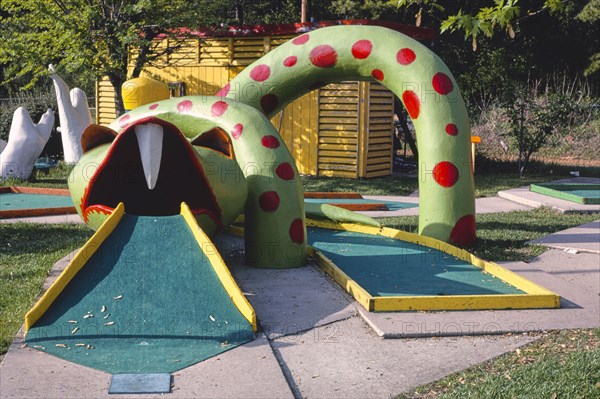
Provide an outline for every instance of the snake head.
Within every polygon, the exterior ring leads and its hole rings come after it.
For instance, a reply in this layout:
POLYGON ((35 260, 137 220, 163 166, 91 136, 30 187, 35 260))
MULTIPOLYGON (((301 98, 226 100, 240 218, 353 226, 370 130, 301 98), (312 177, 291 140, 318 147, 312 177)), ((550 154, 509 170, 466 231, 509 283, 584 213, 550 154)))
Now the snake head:
POLYGON ((247 184, 233 154, 233 147, 228 135, 219 128, 214 128, 200 134, 192 140, 183 135, 175 125, 153 116, 137 120, 124 128, 118 133, 110 128, 98 125, 89 125, 82 135, 83 156, 69 177, 69 186, 74 203, 83 220, 96 230, 119 203, 123 202, 127 213, 148 216, 163 216, 179 214, 182 201, 188 204, 203 229, 210 234, 231 223, 242 212, 247 195, 247 184))

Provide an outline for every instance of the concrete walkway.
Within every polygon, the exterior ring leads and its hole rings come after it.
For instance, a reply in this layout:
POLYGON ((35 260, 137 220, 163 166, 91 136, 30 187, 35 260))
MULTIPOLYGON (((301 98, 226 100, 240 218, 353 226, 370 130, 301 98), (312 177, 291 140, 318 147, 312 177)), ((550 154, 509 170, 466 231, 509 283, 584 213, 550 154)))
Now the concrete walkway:
MULTIPOLYGON (((528 263, 512 262, 504 266, 561 295, 561 308, 548 310, 517 310, 493 311, 368 313, 314 264, 304 268, 288 270, 251 269, 243 264, 243 240, 233 237, 220 237, 216 242, 242 289, 256 310, 261 329, 256 340, 173 374, 173 392, 163 397, 184 398, 302 398, 341 398, 390 397, 513 350, 536 339, 532 331, 600 326, 600 251, 595 251, 599 244, 600 221, 541 238, 534 243, 559 248, 566 242, 570 251, 551 249, 528 263)), ((23 346, 19 333, 0 366, 0 398, 106 398, 110 375, 89 369, 23 346)), ((498 198, 478 200, 478 210, 500 211, 531 208, 498 198)), ((59 274, 71 258, 72 254, 56 264, 46 285, 59 274)), ((135 398, 158 397, 150 395, 134 395, 135 398)), ((127 395, 110 395, 119 398, 127 395)))

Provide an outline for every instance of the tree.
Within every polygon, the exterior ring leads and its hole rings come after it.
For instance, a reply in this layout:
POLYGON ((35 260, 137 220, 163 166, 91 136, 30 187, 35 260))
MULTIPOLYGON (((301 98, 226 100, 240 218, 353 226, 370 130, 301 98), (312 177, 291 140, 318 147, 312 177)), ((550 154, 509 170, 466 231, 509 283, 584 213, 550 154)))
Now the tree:
POLYGON ((534 2, 530 1, 508 0, 487 0, 488 6, 482 6, 481 2, 456 1, 448 2, 441 0, 396 0, 399 8, 416 8, 415 21, 417 27, 421 25, 422 18, 427 15, 440 21, 440 29, 442 33, 446 31, 454 32, 459 31, 463 32, 466 39, 471 39, 473 50, 477 49, 478 38, 482 36, 491 38, 496 30, 504 30, 510 38, 515 38, 515 32, 514 25, 518 24, 525 8, 528 16, 547 11, 551 13, 558 13, 563 11, 565 1, 559 0, 547 0, 534 2), (525 7, 520 7, 523 3, 525 7))
POLYGON ((523 88, 516 93, 514 101, 507 104, 506 113, 509 118, 510 127, 506 134, 512 143, 519 151, 519 176, 523 177, 532 155, 539 150, 547 143, 549 138, 560 129, 567 127, 570 119, 577 110, 577 104, 569 100, 567 96, 554 90, 548 83, 544 86, 540 80, 523 88))
POLYGON ((58 70, 79 75, 82 80, 96 79, 106 75, 115 88, 117 109, 119 113, 123 112, 123 104, 119 88, 128 78, 137 77, 144 66, 177 49, 185 35, 174 28, 197 26, 203 19, 203 5, 211 2, 182 0, 0 0, 0 65, 5 64, 3 84, 20 81, 25 88, 33 87, 40 79, 48 76, 47 65, 53 63, 58 70), (128 51, 133 48, 137 49, 137 56, 128 75, 128 51), (171 38, 170 46, 160 46, 160 41, 154 40, 159 37, 171 38))
MULTIPOLYGON (((579 20, 591 24, 595 24, 597 25, 600 20, 600 0, 590 0, 577 16, 579 20)), ((591 55, 589 59, 590 63, 588 67, 585 71, 585 74, 588 76, 600 70, 600 52, 597 51, 591 55)))

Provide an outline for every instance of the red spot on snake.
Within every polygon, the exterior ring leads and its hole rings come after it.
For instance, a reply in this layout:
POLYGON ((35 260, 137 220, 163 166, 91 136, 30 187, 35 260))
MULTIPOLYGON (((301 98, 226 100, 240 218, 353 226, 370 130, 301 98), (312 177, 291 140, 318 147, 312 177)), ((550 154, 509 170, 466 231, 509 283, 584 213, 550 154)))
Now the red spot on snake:
POLYGON ((420 111, 420 101, 418 95, 414 91, 406 90, 402 95, 402 100, 411 118, 414 119, 418 118, 420 111))
POLYGON ((287 67, 291 67, 295 65, 297 62, 297 57, 295 56, 289 56, 284 60, 283 65, 287 67))
POLYGON ((384 73, 379 69, 374 69, 371 73, 372 77, 379 81, 383 80, 384 78, 384 73))
POLYGON ((275 94, 269 93, 271 94, 267 94, 261 98, 260 103, 261 106, 265 114, 266 113, 267 114, 271 112, 276 109, 277 106, 279 101, 277 96, 275 94))
POLYGON ((241 123, 237 123, 239 124, 234 125, 231 131, 231 134, 234 139, 236 139, 236 140, 240 138, 243 132, 243 126, 241 123))
POLYGON ((318 67, 325 68, 329 68, 335 66, 337 59, 337 54, 333 47, 329 45, 319 45, 312 49, 309 56, 310 60, 312 64, 318 67))
POLYGON ((229 93, 231 85, 228 83, 216 93, 215 96, 220 97, 225 97, 229 93))
POLYGON ((295 174, 291 164, 284 162, 279 165, 276 169, 276 173, 278 177, 284 180, 291 180, 293 179, 295 174))
POLYGON ((293 39, 292 42, 293 44, 297 45, 301 45, 306 43, 310 39, 309 34, 304 34, 293 39))
POLYGON ((450 235, 450 242, 454 244, 462 246, 475 244, 476 238, 476 220, 474 215, 469 214, 464 216, 459 219, 453 228, 450 235))
POLYGON ((450 162, 443 161, 434 166, 433 172, 433 176, 435 181, 440 185, 444 187, 452 187, 458 181, 459 177, 459 170, 455 165, 450 162))
POLYGON ((397 62, 401 64, 402 65, 408 65, 412 63, 416 58, 416 55, 413 50, 412 50, 408 48, 404 48, 400 50, 399 50, 396 56, 397 60, 397 62))
POLYGON ((179 113, 188 113, 191 111, 193 103, 189 100, 185 100, 177 104, 177 108, 179 113))
POLYGON ((445 74, 440 72, 435 74, 432 80, 432 84, 435 91, 442 95, 446 95, 453 91, 453 84, 450 78, 445 74))
POLYGON ((259 205, 262 210, 268 212, 274 212, 278 207, 280 202, 280 198, 278 194, 274 191, 268 191, 263 193, 259 197, 259 205))
POLYGON ((250 72, 250 77, 254 80, 258 82, 262 82, 268 79, 270 75, 271 72, 270 67, 264 64, 260 64, 253 68, 250 72))
POLYGON ((276 136, 271 135, 267 135, 267 136, 262 137, 261 142, 264 147, 274 149, 278 148, 280 145, 280 143, 276 136))
POLYGON ((159 105, 160 104, 156 103, 152 105, 148 108, 151 110, 152 110, 156 109, 159 105))
POLYGON ((289 229, 289 234, 292 241, 301 244, 304 242, 304 225, 302 219, 298 218, 293 221, 292 222, 289 229))
POLYGON ((370 40, 360 40, 356 42, 352 45, 351 51, 353 56, 357 59, 366 59, 370 54, 372 50, 372 44, 370 40))
POLYGON ((226 111, 228 107, 227 103, 223 101, 216 101, 211 107, 211 115, 217 117, 223 115, 226 111))
POLYGON ((446 133, 452 136, 456 136, 458 133, 458 129, 455 123, 450 123, 446 125, 445 129, 446 133))

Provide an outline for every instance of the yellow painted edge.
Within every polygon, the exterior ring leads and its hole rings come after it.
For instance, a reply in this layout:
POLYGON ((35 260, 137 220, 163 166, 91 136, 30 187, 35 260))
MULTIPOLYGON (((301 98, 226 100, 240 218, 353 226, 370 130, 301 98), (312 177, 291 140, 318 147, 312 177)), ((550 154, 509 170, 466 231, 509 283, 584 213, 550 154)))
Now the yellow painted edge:
POLYGON ((198 244, 205 254, 226 291, 234 304, 243 316, 247 319, 251 326, 253 331, 257 333, 257 323, 255 311, 247 299, 243 294, 217 250, 215 246, 208 236, 199 227, 194 216, 186 203, 181 203, 181 214, 189 226, 198 244))
MULTIPOLYGON (((482 260, 467 251, 433 238, 384 227, 379 228, 351 223, 338 223, 306 219, 306 225, 308 226, 339 230, 343 230, 373 235, 377 235, 421 245, 442 251, 472 264, 477 267, 527 293, 526 294, 506 295, 499 296, 497 295, 459 296, 464 302, 466 298, 477 298, 490 297, 490 299, 478 301, 482 303, 488 302, 495 298, 496 308, 522 308, 549 307, 558 308, 560 304, 560 296, 549 290, 495 263, 482 260), (527 302, 531 298, 531 303, 528 307, 523 301, 527 302), (539 302, 544 304, 535 305, 539 302), (538 297, 544 299, 539 301, 538 297), (506 301, 510 303, 504 305, 506 301), (497 298, 505 298, 500 300, 497 298)), ((413 299, 427 306, 428 301, 447 301, 451 307, 450 296, 439 296, 421 297, 373 297, 373 301, 377 303, 384 298, 398 302, 400 298, 405 302, 413 299)), ((432 309, 418 309, 422 310, 434 310, 432 309)), ((438 305, 437 309, 441 309, 438 305)), ((451 310, 451 308, 443 308, 451 310)))
POLYGON ((112 233, 121 220, 124 213, 124 207, 123 203, 119 203, 112 213, 103 223, 100 227, 78 252, 73 259, 65 269, 38 301, 27 313, 25 317, 25 334, 32 327, 47 310, 73 278, 82 268, 110 234, 112 233))
POLYGON ((446 310, 476 310, 487 309, 491 310, 512 309, 555 308, 559 305, 556 298, 547 295, 515 294, 513 295, 479 295, 457 296, 424 296, 386 297, 374 297, 374 311, 423 311, 446 310))
POLYGON ((365 290, 338 267, 327 257, 315 248, 308 246, 308 255, 315 258, 319 267, 328 274, 342 287, 349 293, 366 309, 373 312, 373 297, 365 290))

